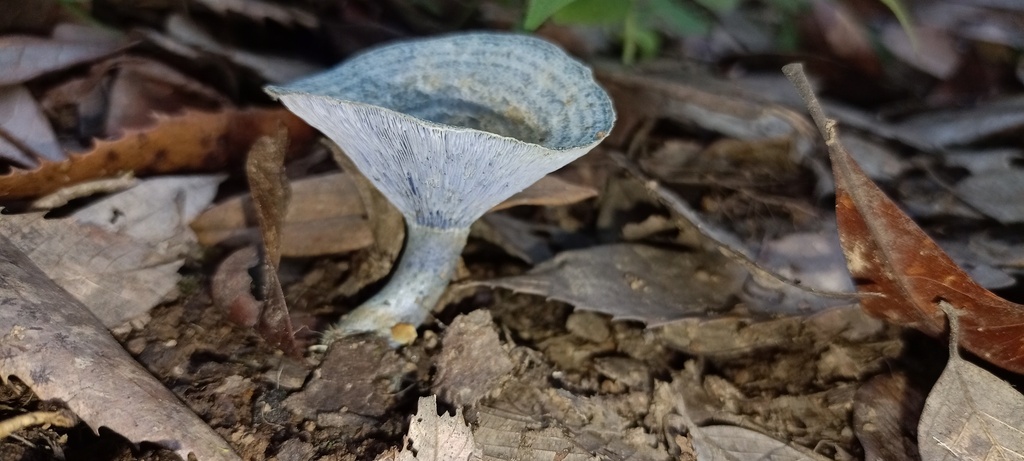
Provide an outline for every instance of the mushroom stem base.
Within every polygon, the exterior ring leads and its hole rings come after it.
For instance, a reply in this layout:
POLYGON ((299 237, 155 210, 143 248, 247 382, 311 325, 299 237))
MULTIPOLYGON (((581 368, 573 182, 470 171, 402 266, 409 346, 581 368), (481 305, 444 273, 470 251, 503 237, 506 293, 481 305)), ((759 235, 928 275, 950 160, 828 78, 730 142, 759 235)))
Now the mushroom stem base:
POLYGON ((465 245, 469 232, 469 228, 445 229, 422 226, 411 223, 407 225, 407 240, 402 256, 390 280, 382 290, 343 318, 323 334, 322 343, 326 345, 341 337, 364 333, 373 333, 388 339, 394 345, 405 344, 415 338, 415 328, 422 324, 441 297, 454 274, 461 252, 465 245))

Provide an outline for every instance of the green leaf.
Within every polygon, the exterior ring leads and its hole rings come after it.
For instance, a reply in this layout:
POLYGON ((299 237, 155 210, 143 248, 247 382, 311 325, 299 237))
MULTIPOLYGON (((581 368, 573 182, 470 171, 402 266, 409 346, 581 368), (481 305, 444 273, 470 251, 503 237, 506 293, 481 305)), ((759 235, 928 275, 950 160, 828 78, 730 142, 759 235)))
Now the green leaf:
POLYGON ((916 51, 917 47, 917 41, 912 20, 902 1, 900 0, 880 0, 883 4, 891 10, 896 17, 904 31, 909 37, 912 46, 916 51))
POLYGON ((628 0, 575 0, 552 15, 552 19, 558 23, 588 25, 610 25, 623 23, 630 12, 633 2, 628 0))
POLYGON ((646 14, 642 22, 653 25, 659 25, 664 31, 681 35, 698 35, 706 33, 710 28, 710 19, 705 17, 701 12, 685 4, 675 0, 649 0, 646 14))
POLYGON ((528 0, 523 27, 526 30, 534 30, 554 14, 568 5, 579 0, 528 0))

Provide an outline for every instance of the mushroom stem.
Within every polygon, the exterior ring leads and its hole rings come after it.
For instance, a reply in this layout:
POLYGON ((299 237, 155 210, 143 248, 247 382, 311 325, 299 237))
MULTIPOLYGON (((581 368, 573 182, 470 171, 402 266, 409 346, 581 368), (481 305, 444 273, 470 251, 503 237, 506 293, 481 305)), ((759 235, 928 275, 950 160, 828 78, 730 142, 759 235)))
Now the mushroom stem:
POLYGON ((323 344, 328 344, 341 337, 364 332, 371 332, 388 339, 394 344, 403 344, 415 338, 395 331, 395 327, 405 325, 414 328, 422 324, 441 297, 454 274, 462 250, 466 244, 469 228, 439 228, 419 225, 407 220, 407 239, 403 254, 390 280, 382 290, 343 318, 324 333, 323 344))

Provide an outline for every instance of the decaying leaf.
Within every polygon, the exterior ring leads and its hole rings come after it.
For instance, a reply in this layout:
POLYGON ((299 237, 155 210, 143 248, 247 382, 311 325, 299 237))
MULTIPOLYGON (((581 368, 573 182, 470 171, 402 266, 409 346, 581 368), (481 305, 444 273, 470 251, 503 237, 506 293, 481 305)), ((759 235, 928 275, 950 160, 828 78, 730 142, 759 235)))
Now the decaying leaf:
POLYGON ((0 88, 0 157, 24 166, 36 166, 37 159, 60 160, 66 157, 60 146, 49 122, 40 109, 35 99, 23 85, 12 85, 0 88))
POLYGON ((695 252, 687 253, 665 250, 643 245, 619 244, 565 252, 538 266, 525 275, 502 278, 478 283, 542 296, 569 303, 580 309, 610 314, 617 319, 640 320, 652 326, 681 318, 724 309, 730 297, 736 293, 745 278, 745 273, 741 267, 722 255, 710 252, 695 252))
POLYGON ((105 426, 137 443, 147 441, 163 445, 187 460, 190 452, 202 461, 239 460, 228 444, 137 363, 108 332, 105 326, 82 304, 58 286, 7 238, 0 235, 0 301, 5 306, 0 311, 0 380, 6 382, 8 376, 16 376, 28 385, 42 399, 58 399, 64 401, 75 414, 95 430, 105 426))
POLYGON ((918 428, 918 443, 922 460, 1024 460, 1024 417, 1020 410, 1024 405, 1024 396, 1010 384, 985 370, 960 358, 957 340, 962 331, 958 311, 954 313, 955 304, 944 304, 943 308, 949 315, 951 335, 949 362, 925 401, 918 428))
POLYGON ((411 447, 405 447, 400 451, 391 450, 378 457, 377 461, 466 461, 482 459, 481 450, 476 446, 471 429, 464 421, 461 410, 456 410, 454 417, 447 414, 437 416, 436 396, 432 396, 419 398, 417 411, 413 418, 406 438, 411 447))
POLYGON ((261 297, 264 302, 257 329, 268 342, 295 356, 302 356, 295 341, 291 322, 278 273, 281 257, 280 249, 281 229, 290 195, 290 191, 284 169, 284 164, 288 143, 288 130, 282 124, 275 134, 262 137, 256 140, 249 152, 246 164, 246 172, 257 220, 262 236, 261 297))
POLYGON ((904 373, 891 373, 875 376, 857 390, 854 403, 853 416, 853 429, 865 453, 865 458, 872 461, 921 459, 917 445, 917 425, 924 402, 924 395, 916 387, 908 375, 904 373))
POLYGON ((830 152, 836 181, 836 209, 840 238, 851 274, 863 296, 860 304, 871 314, 895 323, 912 326, 937 337, 945 331, 945 317, 938 307, 939 301, 946 301, 962 310, 963 333, 960 338, 963 346, 994 364, 1015 372, 1024 372, 1024 311, 1024 306, 1006 301, 978 285, 864 174, 838 141, 835 121, 826 118, 804 78, 801 84, 802 70, 799 65, 790 65, 783 69, 801 92, 830 152))
POLYGON ((534 233, 539 226, 534 223, 527 222, 502 213, 488 213, 474 223, 471 228, 471 236, 487 241, 498 246, 511 256, 518 258, 530 264, 536 264, 549 259, 553 256, 548 240, 539 236, 534 233))
POLYGON ((31 170, 16 170, 0 178, 0 199, 23 199, 49 194, 65 186, 89 180, 119 175, 124 172, 134 172, 137 176, 184 171, 207 171, 221 169, 229 165, 236 165, 255 139, 274 132, 281 122, 288 128, 291 153, 301 152, 313 137, 313 129, 284 109, 253 109, 243 110, 230 109, 217 112, 189 112, 171 117, 160 117, 153 127, 140 130, 129 130, 119 139, 97 141, 93 149, 88 152, 73 155, 60 162, 43 161, 39 168, 31 170))
POLYGON ((143 182, 138 186, 95 203, 66 218, 46 219, 39 213, 4 215, 0 221, 0 231, 58 284, 87 306, 108 327, 114 327, 149 310, 175 288, 180 278, 177 272, 183 262, 183 252, 191 240, 187 222, 213 198, 220 178, 212 176, 159 178, 143 182))
POLYGON ((445 331, 442 341, 442 350, 435 360, 437 371, 432 390, 446 402, 460 408, 471 407, 487 395, 508 375, 513 371, 513 365, 496 332, 494 323, 489 313, 485 310, 478 310, 457 317, 445 331))

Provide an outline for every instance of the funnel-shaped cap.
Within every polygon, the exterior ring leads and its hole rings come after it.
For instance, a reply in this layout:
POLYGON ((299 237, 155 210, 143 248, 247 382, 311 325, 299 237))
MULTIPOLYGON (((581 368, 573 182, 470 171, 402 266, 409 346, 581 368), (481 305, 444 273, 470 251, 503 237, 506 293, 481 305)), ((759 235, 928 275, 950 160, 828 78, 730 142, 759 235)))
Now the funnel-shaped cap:
POLYGON ((609 96, 596 84, 589 69, 550 43, 524 35, 496 33, 470 33, 401 43, 368 51, 327 72, 281 87, 267 87, 268 92, 343 148, 357 166, 407 218, 419 225, 440 228, 467 227, 494 205, 589 151, 611 131, 615 116, 609 96))

